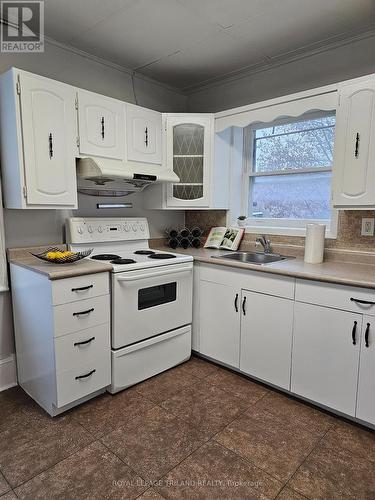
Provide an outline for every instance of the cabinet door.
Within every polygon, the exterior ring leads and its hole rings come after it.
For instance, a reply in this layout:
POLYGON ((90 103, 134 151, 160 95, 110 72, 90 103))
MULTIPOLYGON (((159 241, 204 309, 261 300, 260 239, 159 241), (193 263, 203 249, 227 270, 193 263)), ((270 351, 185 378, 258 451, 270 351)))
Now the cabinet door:
POLYGON ((293 319, 293 301, 281 298, 243 290, 242 295, 240 366, 241 371, 275 385, 290 390, 290 377, 293 319))
POLYGON ((124 159, 125 155, 125 104, 114 99, 90 92, 78 90, 78 115, 79 129, 80 151, 81 155, 90 155, 99 156, 116 159, 124 159))
POLYGON ((213 138, 213 120, 212 115, 173 115, 167 117, 166 136, 167 165, 180 179, 179 183, 168 185, 167 198, 167 206, 174 207, 208 207, 210 202, 210 172, 212 156, 213 138))
POLYGON ((355 412, 358 372, 362 319, 362 315, 324 307, 301 303, 295 303, 295 310, 292 361, 291 391, 297 394, 344 413, 354 416, 355 412))
POLYGON ((343 85, 339 90, 339 106, 337 112, 335 143, 335 150, 333 194, 333 204, 337 206, 360 207, 375 206, 375 78, 364 82, 348 85, 343 85))
POLYGON ((75 93, 72 87, 48 79, 21 74, 20 79, 21 90, 20 94, 24 156, 24 165, 26 185, 26 197, 28 205, 54 205, 75 207, 77 199, 75 164, 76 134, 75 101, 75 93))
POLYGON ((371 423, 375 425, 375 317, 364 316, 363 321, 363 330, 361 348, 358 390, 356 417, 363 420, 371 423))
POLYGON ((162 163, 161 147, 162 117, 161 113, 137 106, 126 104, 126 126, 127 148, 127 159, 130 161, 158 164, 162 163))
POLYGON ((234 367, 239 367, 240 316, 239 314, 240 300, 240 292, 232 287, 221 283, 216 283, 200 280, 200 298, 199 311, 200 333, 200 352, 212 358, 234 367))

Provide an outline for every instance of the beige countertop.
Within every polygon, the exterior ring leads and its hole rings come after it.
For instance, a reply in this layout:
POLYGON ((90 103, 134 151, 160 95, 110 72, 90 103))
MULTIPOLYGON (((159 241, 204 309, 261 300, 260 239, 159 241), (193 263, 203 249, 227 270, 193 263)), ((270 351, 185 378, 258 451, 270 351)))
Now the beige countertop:
MULTIPOLYGON (((192 248, 186 249, 179 248, 173 252, 192 255, 195 261, 211 264, 251 270, 262 272, 332 283, 343 284, 353 286, 371 288, 375 288, 375 265, 367 263, 358 263, 343 261, 328 260, 320 264, 306 264, 301 257, 295 258, 263 265, 244 263, 226 259, 214 258, 229 253, 228 251, 201 248, 197 249, 192 248)), ((168 248, 159 246, 159 250, 168 250, 168 248)))
MULTIPOLYGON (((51 280, 55 280, 78 276, 111 271, 112 267, 111 265, 105 262, 95 261, 84 259, 72 264, 56 264, 45 262, 31 255, 30 252, 37 253, 42 252, 46 247, 35 247, 8 249, 8 259, 11 263, 39 273, 45 275, 51 280)), ((66 245, 52 245, 58 247, 62 250, 66 249, 66 245)))

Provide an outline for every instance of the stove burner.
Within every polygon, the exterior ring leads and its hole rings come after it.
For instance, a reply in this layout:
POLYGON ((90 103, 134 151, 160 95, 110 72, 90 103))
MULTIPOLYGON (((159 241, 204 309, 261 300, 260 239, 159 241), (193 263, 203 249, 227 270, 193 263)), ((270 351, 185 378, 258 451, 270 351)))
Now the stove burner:
POLYGON ((115 254, 98 254, 90 257, 92 258, 90 259, 99 260, 109 260, 118 259, 121 257, 115 254))
POLYGON ((111 261, 112 264, 129 264, 136 263, 136 261, 132 259, 122 258, 118 258, 111 261))
POLYGON ((155 253, 151 255, 149 255, 149 258, 158 259, 165 259, 176 258, 176 256, 172 254, 164 253, 155 253))
POLYGON ((155 252, 150 250, 137 250, 139 251, 135 251, 134 254, 141 255, 151 255, 155 254, 155 252))

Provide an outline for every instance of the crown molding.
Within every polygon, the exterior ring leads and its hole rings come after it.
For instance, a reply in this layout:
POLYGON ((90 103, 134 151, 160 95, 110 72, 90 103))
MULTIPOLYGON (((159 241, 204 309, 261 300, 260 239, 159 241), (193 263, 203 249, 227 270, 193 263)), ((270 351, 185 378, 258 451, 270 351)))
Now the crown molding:
POLYGON ((99 64, 104 65, 111 68, 126 74, 155 85, 161 87, 165 89, 184 96, 187 96, 187 93, 183 90, 156 80, 145 75, 137 71, 109 60, 103 58, 92 54, 77 48, 68 44, 57 41, 49 37, 45 36, 44 38, 46 43, 75 54, 95 62, 99 64))
POLYGON ((359 41, 364 40, 368 38, 375 37, 375 24, 374 27, 363 32, 349 35, 345 34, 336 36, 322 42, 318 42, 312 45, 306 46, 275 57, 269 57, 260 62, 225 74, 218 77, 210 78, 197 84, 191 85, 183 88, 182 91, 190 96, 203 90, 213 88, 242 79, 255 74, 311 57, 315 55, 329 51, 359 41))
MULTIPOLYGON (((143 74, 139 70, 134 70, 130 68, 79 49, 69 44, 58 41, 48 36, 44 36, 45 43, 56 47, 121 72, 128 75, 160 87, 183 96, 188 97, 203 90, 213 88, 245 78, 264 71, 290 64, 290 63, 308 58, 318 54, 322 53, 369 38, 375 37, 375 24, 371 23, 366 31, 358 32, 343 33, 329 38, 274 57, 267 57, 263 60, 259 62, 225 74, 202 81, 196 84, 190 85, 183 88, 179 88, 154 79, 143 74)), ((0 23, 4 23, 4 20, 0 18, 0 23)))
MULTIPOLYGON (((45 44, 54 46, 71 53, 116 70, 128 75, 155 85, 186 97, 188 95, 182 90, 149 77, 137 71, 130 68, 79 49, 67 43, 60 42, 50 37, 45 35, 44 40, 45 44)), ((0 18, 0 24, 8 24, 17 28, 17 25, 13 23, 5 22, 4 19, 0 18)))

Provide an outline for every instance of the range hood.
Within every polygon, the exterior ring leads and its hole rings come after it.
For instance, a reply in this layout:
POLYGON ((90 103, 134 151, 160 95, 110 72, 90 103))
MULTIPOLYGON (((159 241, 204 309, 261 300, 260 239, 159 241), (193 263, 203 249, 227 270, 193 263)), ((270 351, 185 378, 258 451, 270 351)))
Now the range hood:
POLYGON ((159 165, 127 163, 120 160, 116 160, 96 157, 87 157, 77 159, 76 167, 77 175, 77 184, 78 192, 95 196, 125 196, 132 193, 142 191, 149 186, 161 182, 168 182, 179 183, 179 178, 175 173, 159 165))

